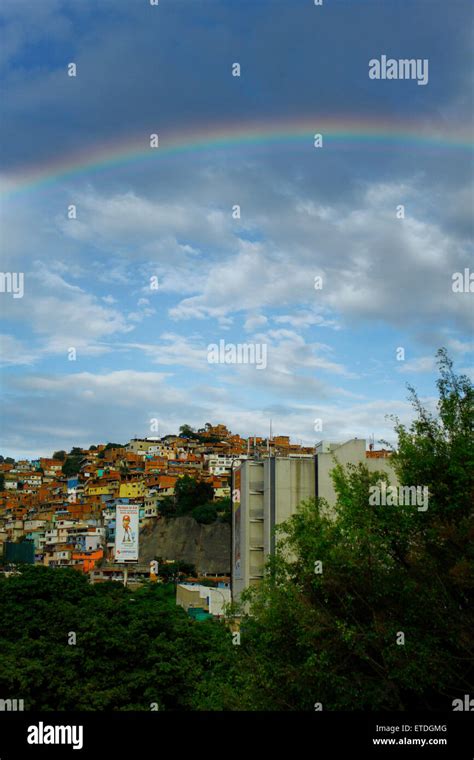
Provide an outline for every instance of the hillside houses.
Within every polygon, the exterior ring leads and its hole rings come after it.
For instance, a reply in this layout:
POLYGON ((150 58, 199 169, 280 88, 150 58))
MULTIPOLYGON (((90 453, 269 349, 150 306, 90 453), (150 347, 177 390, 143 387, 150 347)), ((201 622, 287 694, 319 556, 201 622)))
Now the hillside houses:
POLYGON ((229 431, 224 424, 208 425, 187 435, 183 433, 161 437, 135 437, 125 444, 97 444, 88 448, 74 447, 64 462, 64 452, 57 452, 57 457, 40 457, 31 461, 0 457, 0 475, 3 487, 0 491, 0 553, 7 542, 30 541, 34 546, 35 562, 53 567, 70 566, 90 574, 101 560, 113 559, 115 534, 115 509, 118 504, 139 504, 140 524, 148 520, 160 519, 160 501, 173 496, 177 481, 185 475, 208 483, 213 487, 215 500, 230 498, 231 470, 249 456, 265 457, 276 451, 306 453, 300 446, 290 444, 288 437, 282 436, 271 441, 260 438, 245 439, 229 431))

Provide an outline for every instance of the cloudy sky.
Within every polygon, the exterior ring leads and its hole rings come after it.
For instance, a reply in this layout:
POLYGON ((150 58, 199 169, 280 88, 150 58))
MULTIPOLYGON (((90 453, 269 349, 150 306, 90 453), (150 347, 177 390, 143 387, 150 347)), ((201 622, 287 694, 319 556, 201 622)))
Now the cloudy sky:
POLYGON ((471 372, 473 353, 473 293, 453 293, 452 275, 472 267, 472 157, 467 136, 472 125, 473 18, 471 0, 324 0, 322 7, 309 0, 164 0, 152 7, 149 0, 2 0, 0 11, 0 69, 2 96, 0 192, 2 272, 24 274, 24 297, 2 292, 2 454, 18 456, 48 455, 55 449, 151 434, 150 420, 159 420, 159 434, 175 432, 181 423, 223 422, 241 435, 267 435, 271 418, 274 431, 305 443, 358 437, 393 438, 390 413, 409 419, 406 384, 413 383, 428 404, 435 398, 435 351, 446 345, 460 370, 471 372), (430 81, 369 79, 369 60, 382 57, 428 59, 430 81), (266 345, 267 366, 208 363, 208 345, 218 342, 266 345), (149 148, 150 134, 159 134, 159 148, 149 148), (323 134, 323 147, 313 145, 316 133, 323 134), (68 76, 69 63, 76 63, 76 77, 68 76), (231 74, 234 63, 240 63, 240 78, 231 74), (69 218, 68 207, 75 206, 77 218, 69 218))

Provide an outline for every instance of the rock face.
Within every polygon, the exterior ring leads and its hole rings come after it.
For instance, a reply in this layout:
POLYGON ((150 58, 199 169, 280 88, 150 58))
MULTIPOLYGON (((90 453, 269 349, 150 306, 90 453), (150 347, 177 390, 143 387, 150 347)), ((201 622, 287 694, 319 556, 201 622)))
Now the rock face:
POLYGON ((230 574, 231 539, 230 527, 227 523, 216 522, 209 525, 201 525, 189 516, 175 518, 168 518, 148 519, 142 529, 140 535, 140 562, 148 562, 158 556, 165 560, 183 561, 193 564, 199 573, 206 573, 230 574))

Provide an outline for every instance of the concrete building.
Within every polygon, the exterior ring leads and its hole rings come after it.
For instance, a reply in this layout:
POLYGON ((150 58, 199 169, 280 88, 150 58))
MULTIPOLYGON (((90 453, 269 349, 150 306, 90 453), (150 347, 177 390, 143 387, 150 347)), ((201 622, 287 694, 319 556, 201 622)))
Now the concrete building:
POLYGON ((335 459, 342 465, 363 463, 370 472, 380 471, 387 474, 392 485, 397 485, 398 481, 390 462, 390 456, 371 456, 382 452, 367 451, 366 440, 355 438, 342 444, 323 442, 319 443, 316 447, 317 477, 317 497, 326 499, 330 506, 336 503, 336 496, 330 472, 334 469, 335 459))
POLYGON ((155 437, 148 438, 132 438, 125 447, 127 452, 143 455, 153 452, 155 453, 161 449, 163 445, 160 439, 155 437))
POLYGON ((230 589, 226 588, 216 588, 199 584, 189 584, 186 583, 177 585, 176 594, 176 604, 180 606, 187 612, 191 610, 201 610, 217 617, 223 615, 224 607, 230 600, 230 589))
POLYGON ((237 600, 245 588, 259 582, 263 576, 267 556, 275 551, 275 526, 285 521, 295 513, 300 502, 313 498, 324 498, 330 507, 336 503, 336 496, 330 474, 337 462, 343 465, 364 463, 370 471, 382 471, 388 474, 391 484, 397 485, 397 480, 388 456, 382 457, 372 457, 366 449, 366 441, 362 439, 353 439, 343 444, 330 444, 323 442, 316 447, 316 455, 309 458, 271 457, 260 460, 247 460, 234 470, 232 486, 232 597, 237 600))
POLYGON ((233 504, 232 537, 232 597, 237 600, 244 588, 259 582, 263 575, 266 557, 274 551, 274 529, 276 525, 288 519, 302 501, 315 496, 315 459, 296 459, 271 457, 263 460, 247 460, 233 472, 232 500, 233 504))
POLYGON ((204 455, 207 462, 209 472, 214 475, 230 475, 232 469, 240 465, 242 460, 246 460, 248 455, 239 455, 238 457, 232 456, 228 456, 225 454, 213 454, 211 455, 204 455))

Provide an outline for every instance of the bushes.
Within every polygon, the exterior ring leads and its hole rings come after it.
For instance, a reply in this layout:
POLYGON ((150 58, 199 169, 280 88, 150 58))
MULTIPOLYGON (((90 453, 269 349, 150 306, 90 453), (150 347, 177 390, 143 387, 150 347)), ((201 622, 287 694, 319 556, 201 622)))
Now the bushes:
POLYGON ((176 603, 174 585, 149 584, 134 592, 111 582, 91 586, 83 575, 72 569, 50 569, 42 567, 27 567, 19 575, 0 579, 0 648, 2 652, 2 667, 0 671, 0 693, 3 699, 22 698, 27 710, 149 710, 152 702, 158 703, 160 710, 184 710, 199 707, 196 684, 205 694, 228 670, 236 655, 231 636, 224 626, 213 621, 194 623, 176 603), (71 632, 76 633, 76 645, 67 643, 71 632))
POLYGON ((217 509, 215 504, 211 503, 208 503, 195 508, 192 512, 191 515, 198 523, 203 524, 210 524, 214 522, 217 518, 217 509))

